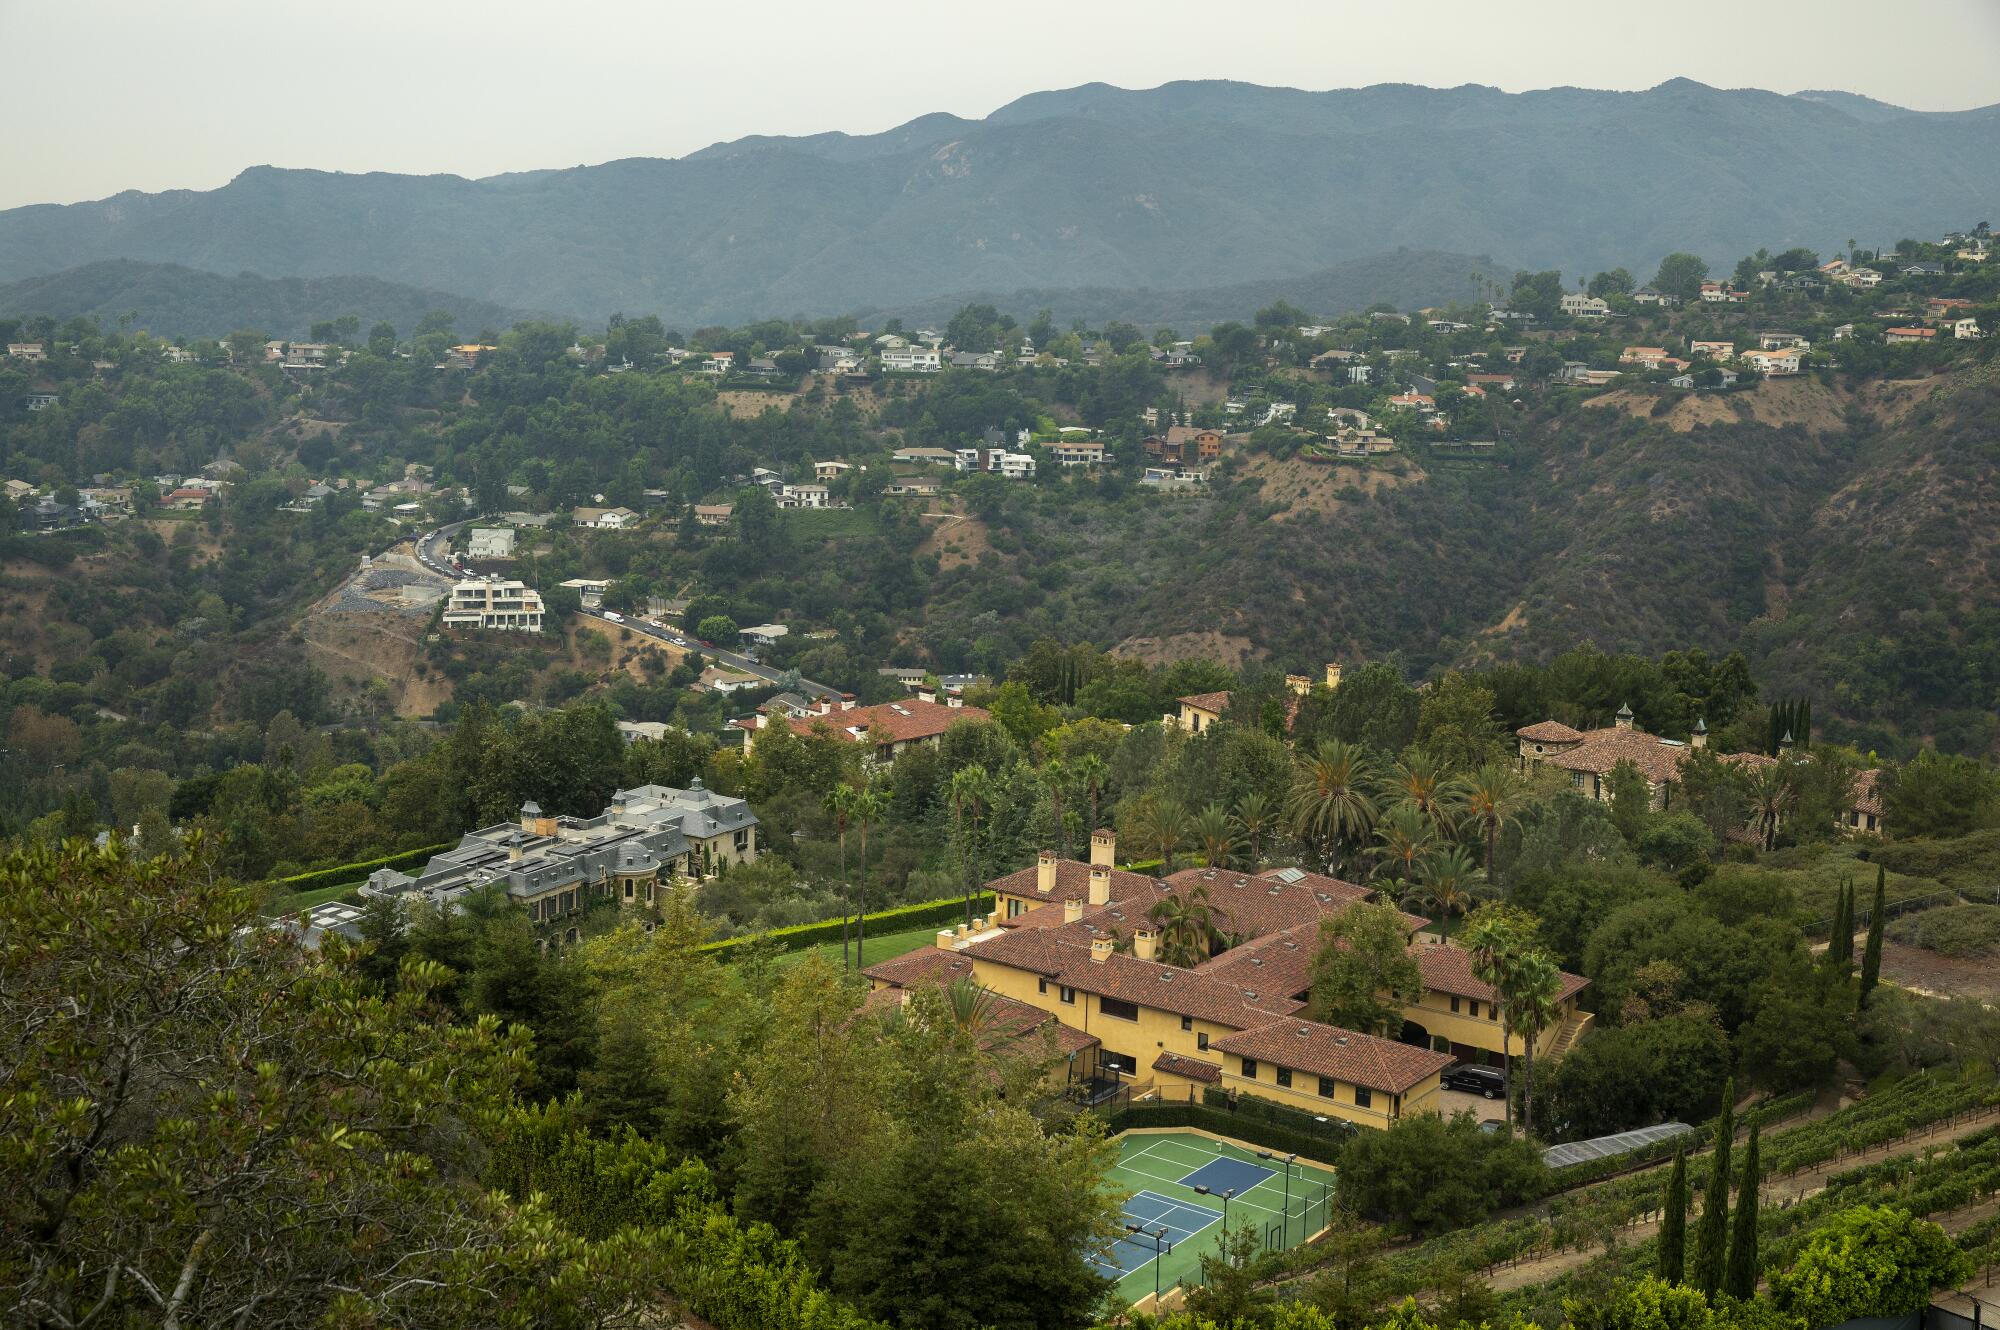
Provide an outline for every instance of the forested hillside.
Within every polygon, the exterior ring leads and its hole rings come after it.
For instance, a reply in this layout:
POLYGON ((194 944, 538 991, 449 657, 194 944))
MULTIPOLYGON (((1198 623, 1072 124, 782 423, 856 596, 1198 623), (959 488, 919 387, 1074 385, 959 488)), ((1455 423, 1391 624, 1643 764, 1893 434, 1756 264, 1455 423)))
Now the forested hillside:
MULTIPOLYGON (((2000 170, 2000 109, 1882 116, 1876 108, 1675 80, 1641 93, 1396 86, 1315 92, 1206 81, 1133 92, 1097 85, 1026 97, 978 121, 933 114, 877 135, 737 140, 677 160, 643 159, 474 179, 251 168, 217 191, 122 194, 100 202, 0 212, 0 282, 116 257, 278 277, 361 274, 521 307, 600 318, 614 311, 655 314, 680 326, 902 306, 959 292, 1202 287, 1299 276, 1404 247, 1489 256, 1505 266, 1648 267, 1673 249, 1719 258, 1759 245, 1832 247, 1851 234, 1885 240, 1993 211, 2000 170)), ((1467 297, 1456 271, 1448 287, 1399 293, 1411 305, 1467 297)))
POLYGON ((507 328, 526 311, 367 277, 334 276, 268 278, 245 272, 232 277, 182 266, 117 259, 101 261, 0 286, 0 316, 47 315, 61 319, 77 316, 151 332, 160 337, 220 338, 237 329, 255 327, 274 337, 303 338, 332 311, 353 316, 365 327, 381 321, 412 328, 431 310, 447 312, 466 330, 507 328))

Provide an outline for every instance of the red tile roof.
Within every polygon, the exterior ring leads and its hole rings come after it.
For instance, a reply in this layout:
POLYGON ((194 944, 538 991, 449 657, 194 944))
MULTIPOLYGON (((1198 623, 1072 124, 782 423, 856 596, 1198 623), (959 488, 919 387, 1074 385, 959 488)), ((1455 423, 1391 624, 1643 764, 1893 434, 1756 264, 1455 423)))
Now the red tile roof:
POLYGON ((1583 733, 1557 721, 1547 720, 1526 727, 1517 731, 1517 736, 1533 742, 1575 742, 1584 739, 1583 733))
POLYGON ((1313 920, 1274 932, 1228 950, 1195 968, 1197 972, 1238 987, 1297 998, 1309 989, 1313 960, 1318 950, 1319 921, 1313 920))
POLYGON ((956 978, 972 976, 972 965, 961 952, 929 945, 866 967, 861 971, 865 977, 898 987, 908 987, 925 982, 947 983, 956 978))
POLYGON ((1229 690, 1220 691, 1182 697, 1176 699, 1179 704, 1219 715, 1227 708, 1232 695, 1229 690))
POLYGON ((1218 929, 1250 939, 1341 913, 1351 905, 1372 898, 1371 888, 1294 868, 1276 869, 1255 875, 1220 869, 1190 868, 1166 878, 1165 886, 1176 893, 1205 887, 1213 921, 1218 929))
POLYGON ((1046 930, 1016 930, 969 946, 964 953, 976 959, 1028 971, 1067 987, 1240 1029, 1298 1009, 1300 1004, 1276 994, 1251 993, 1194 972, 1116 952, 1100 960, 1093 959, 1090 947, 1071 940, 1074 934, 1062 935, 1046 930))
POLYGON ((1221 1081, 1222 1069, 1217 1065, 1176 1053, 1162 1051, 1151 1066, 1153 1070, 1164 1072, 1202 1083, 1215 1083, 1221 1081))
MULTIPOLYGON (((1059 859, 1056 865, 1056 884, 1046 895, 1038 891, 1039 866, 1025 868, 985 883, 987 890, 1055 905, 1053 921, 1060 924, 1062 917, 1062 903, 1066 897, 1088 898, 1090 864, 1075 860, 1059 859)), ((1110 900, 1114 903, 1138 897, 1148 905, 1159 896, 1157 880, 1143 874, 1113 868, 1110 873, 1110 900)), ((1002 921, 1004 926, 1046 927, 1050 925, 1050 918, 1034 918, 1040 911, 1032 909, 1019 917, 1002 921)))
POLYGON ((1211 1045, 1215 1050, 1392 1094, 1404 1093, 1439 1073, 1454 1061, 1451 1055, 1314 1022, 1293 1019, 1278 1021, 1220 1038, 1211 1045))
POLYGON ((1882 774, 1878 768, 1859 772, 1853 788, 1853 809, 1857 812, 1872 814, 1879 817, 1884 813, 1880 792, 1880 778, 1882 774))
MULTIPOLYGON (((1462 948, 1448 944, 1415 944, 1409 950, 1417 961, 1424 989, 1491 1002, 1497 997, 1496 990, 1478 979, 1472 974, 1470 953, 1462 948)), ((1591 982, 1583 976, 1563 971, 1558 1000, 1568 1000, 1591 982)))
POLYGON ((878 733, 882 742, 904 742, 940 735, 954 723, 961 720, 985 720, 991 718, 985 709, 970 706, 956 707, 914 699, 797 718, 771 716, 767 728, 787 727, 797 734, 806 734, 821 726, 834 733, 845 733, 858 741, 874 741, 878 733))

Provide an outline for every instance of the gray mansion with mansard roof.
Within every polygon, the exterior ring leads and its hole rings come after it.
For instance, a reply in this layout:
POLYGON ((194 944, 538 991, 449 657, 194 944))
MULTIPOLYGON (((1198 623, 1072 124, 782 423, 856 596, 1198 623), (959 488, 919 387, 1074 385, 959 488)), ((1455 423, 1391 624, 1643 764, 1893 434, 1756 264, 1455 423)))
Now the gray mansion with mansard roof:
POLYGON ((571 918, 597 896, 625 905, 650 909, 661 884, 677 878, 699 878, 728 865, 754 861, 758 854, 757 819, 745 800, 712 793, 697 779, 687 791, 654 784, 615 792, 605 810, 596 817, 548 816, 534 802, 524 803, 518 822, 501 823, 469 832, 457 846, 434 855, 417 876, 378 869, 360 889, 363 896, 422 900, 447 909, 468 893, 495 886, 526 907, 536 924, 552 924, 571 918))

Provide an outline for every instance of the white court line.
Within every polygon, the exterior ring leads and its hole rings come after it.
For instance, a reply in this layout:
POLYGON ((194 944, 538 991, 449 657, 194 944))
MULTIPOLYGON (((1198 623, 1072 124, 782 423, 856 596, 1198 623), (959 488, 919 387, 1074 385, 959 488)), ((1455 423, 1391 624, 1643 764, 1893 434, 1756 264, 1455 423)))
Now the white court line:
MULTIPOLYGON (((1185 1172, 1170 1176, 1158 1174, 1145 1169, 1133 1167, 1133 1161, 1143 1156, 1145 1150, 1123 1158, 1113 1169, 1127 1169, 1141 1176, 1165 1182, 1179 1184, 1182 1177, 1186 1176, 1185 1172)), ((1268 1214, 1282 1213, 1283 1206, 1264 1206, 1257 1202, 1247 1199, 1252 1192, 1277 1177, 1273 1175, 1246 1189, 1243 1193, 1231 1198, 1231 1204, 1244 1205, 1268 1214)), ((1153 1156, 1166 1162, 1163 1156, 1153 1156)), ((1219 1198, 1220 1193, 1211 1193, 1219 1198)), ((1175 1163, 1174 1167, 1185 1167, 1175 1163)))

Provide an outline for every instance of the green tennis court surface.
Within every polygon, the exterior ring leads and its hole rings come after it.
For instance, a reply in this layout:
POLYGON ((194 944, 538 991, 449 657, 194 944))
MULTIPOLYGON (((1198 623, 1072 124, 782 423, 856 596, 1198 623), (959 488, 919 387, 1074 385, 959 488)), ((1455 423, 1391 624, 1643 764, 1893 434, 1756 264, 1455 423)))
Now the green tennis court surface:
POLYGON ((1218 1251, 1224 1233, 1252 1225, 1267 1250, 1296 1246, 1325 1226, 1333 1173, 1302 1161, 1289 1162, 1283 1154, 1185 1132, 1161 1134, 1129 1133, 1119 1138, 1120 1160, 1111 1173, 1112 1185, 1132 1193, 1124 1208, 1128 1235, 1093 1262, 1101 1273, 1115 1280, 1118 1296, 1132 1302, 1154 1293, 1156 1277, 1159 1290, 1199 1282, 1199 1255, 1218 1251))

